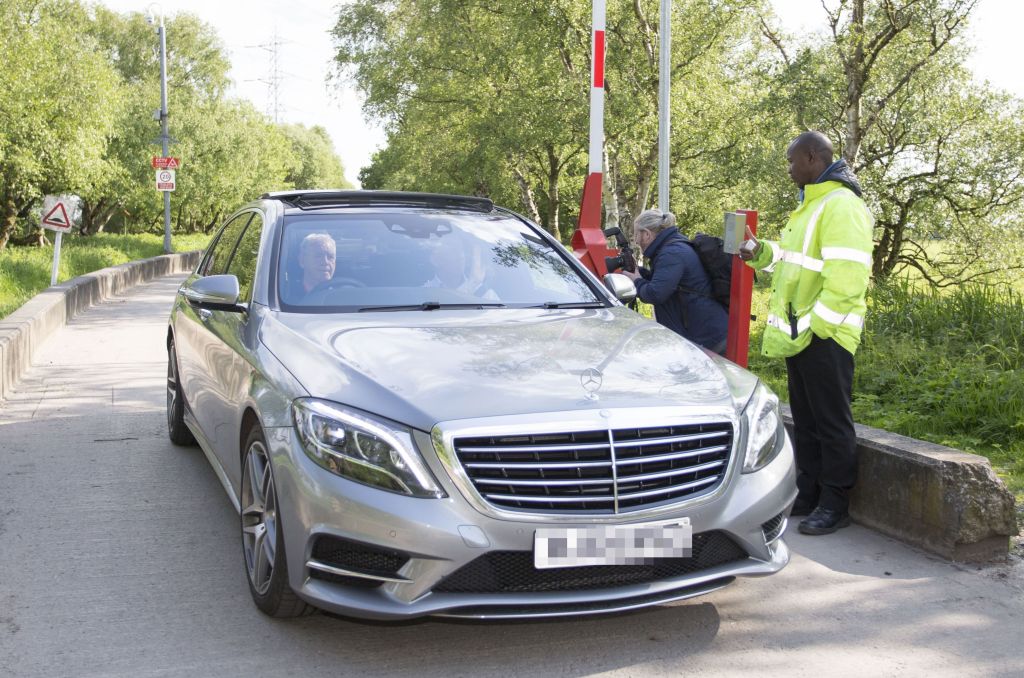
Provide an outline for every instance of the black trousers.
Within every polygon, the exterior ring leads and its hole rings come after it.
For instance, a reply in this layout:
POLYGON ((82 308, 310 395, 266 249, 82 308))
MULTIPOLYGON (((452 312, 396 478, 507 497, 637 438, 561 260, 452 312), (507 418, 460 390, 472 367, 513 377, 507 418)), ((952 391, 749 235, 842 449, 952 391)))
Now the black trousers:
POLYGON ((794 420, 795 452, 797 467, 798 501, 846 513, 849 503, 848 495, 857 480, 856 436, 851 409, 854 362, 852 355, 832 339, 824 340, 814 336, 810 345, 797 355, 786 359, 791 412, 794 420))

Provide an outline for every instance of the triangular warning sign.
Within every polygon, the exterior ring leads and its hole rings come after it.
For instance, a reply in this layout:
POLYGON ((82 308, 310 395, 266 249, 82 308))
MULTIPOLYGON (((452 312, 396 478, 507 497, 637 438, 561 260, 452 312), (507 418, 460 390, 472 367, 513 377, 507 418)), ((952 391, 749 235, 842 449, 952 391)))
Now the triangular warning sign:
POLYGON ((47 225, 62 229, 67 229, 71 228, 71 223, 66 211, 63 203, 59 202, 42 218, 43 225, 47 225))
POLYGON ((167 162, 166 169, 178 169, 180 163, 179 159, 174 157, 170 157, 167 162))

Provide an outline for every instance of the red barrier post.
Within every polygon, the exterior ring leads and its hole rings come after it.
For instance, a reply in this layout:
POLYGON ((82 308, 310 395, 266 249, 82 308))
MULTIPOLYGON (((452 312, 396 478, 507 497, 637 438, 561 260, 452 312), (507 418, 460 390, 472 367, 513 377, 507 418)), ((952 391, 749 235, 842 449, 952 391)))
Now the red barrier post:
MULTIPOLYGON (((752 293, 754 276, 754 270, 741 261, 738 255, 734 255, 732 270, 727 342, 725 357, 744 368, 748 366, 752 293)), ((759 213, 755 210, 738 210, 737 212, 745 215, 746 226, 756 235, 759 213)))

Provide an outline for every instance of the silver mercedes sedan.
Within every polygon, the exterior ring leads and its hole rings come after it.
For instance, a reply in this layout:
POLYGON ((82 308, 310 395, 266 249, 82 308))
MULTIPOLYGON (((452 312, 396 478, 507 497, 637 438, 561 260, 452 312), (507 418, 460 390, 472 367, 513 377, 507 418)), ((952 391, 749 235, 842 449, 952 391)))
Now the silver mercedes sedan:
POLYGON ((477 618, 545 617, 622 611, 706 594, 740 577, 779 572, 790 557, 782 536, 796 491, 793 455, 774 394, 753 375, 623 306, 636 293, 627 277, 610 275, 601 283, 540 227, 484 198, 372 191, 294 191, 266 194, 230 216, 176 296, 168 327, 167 420, 172 442, 200 445, 239 514, 244 568, 255 605, 269 616, 297 616, 318 608, 359 618, 399 619, 430 615, 477 618))

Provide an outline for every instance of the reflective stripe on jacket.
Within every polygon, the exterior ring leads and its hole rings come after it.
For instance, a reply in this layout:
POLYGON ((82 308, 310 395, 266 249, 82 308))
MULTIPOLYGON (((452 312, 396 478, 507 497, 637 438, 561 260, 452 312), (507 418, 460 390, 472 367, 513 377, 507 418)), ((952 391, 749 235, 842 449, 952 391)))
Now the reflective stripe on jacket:
POLYGON ((805 186, 803 202, 792 214, 778 241, 762 241, 763 246, 755 259, 747 263, 756 269, 773 270, 772 289, 762 351, 765 356, 784 357, 796 355, 811 343, 811 332, 823 339, 832 338, 852 354, 856 352, 861 336, 866 308, 865 298, 871 269, 873 218, 863 201, 852 191, 835 180, 805 186))

